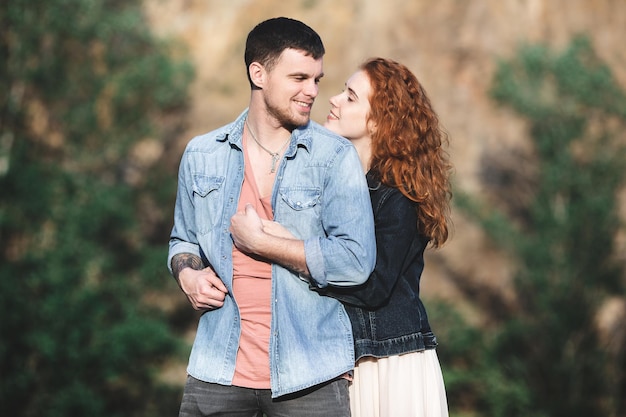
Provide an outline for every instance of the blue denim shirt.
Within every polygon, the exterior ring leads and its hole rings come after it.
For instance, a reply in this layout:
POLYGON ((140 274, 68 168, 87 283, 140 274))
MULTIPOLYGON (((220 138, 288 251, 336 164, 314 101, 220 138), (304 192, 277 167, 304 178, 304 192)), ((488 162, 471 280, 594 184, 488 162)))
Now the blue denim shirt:
MULTIPOLYGON (((367 186, 356 151, 350 143, 314 122, 293 131, 291 141, 277 172, 271 198, 275 221, 286 227, 298 238, 304 240, 306 261, 312 278, 306 279, 276 264, 272 265, 272 296, 271 335, 269 347, 272 397, 276 397, 304 389, 332 379, 352 369, 354 365, 354 352, 350 321, 341 302, 312 290, 329 286, 348 286, 363 283, 374 268, 376 250, 372 209, 367 186)), ((179 183, 168 257, 170 272, 172 256, 181 253, 196 254, 212 267, 230 292, 221 308, 205 312, 200 319, 188 366, 188 373, 195 378, 209 382, 231 385, 240 335, 240 316, 236 301, 232 296, 232 239, 229 232, 230 219, 236 211, 244 175, 244 157, 241 144, 246 111, 233 123, 191 140, 184 152, 179 169, 179 183)))

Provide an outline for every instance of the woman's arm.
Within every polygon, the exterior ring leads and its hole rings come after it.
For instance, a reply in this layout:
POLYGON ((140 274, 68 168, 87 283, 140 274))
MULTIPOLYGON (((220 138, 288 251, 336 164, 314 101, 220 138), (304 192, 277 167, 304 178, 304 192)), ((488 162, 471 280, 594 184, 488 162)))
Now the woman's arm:
POLYGON ((324 290, 323 294, 330 296, 348 304, 363 308, 373 309, 384 305, 389 299, 398 281, 406 271, 408 266, 415 262, 423 262, 423 253, 428 243, 428 239, 423 236, 419 235, 416 205, 405 197, 397 190, 392 190, 380 201, 373 201, 374 209, 377 250, 376 264, 374 270, 367 281, 362 285, 354 287, 342 288, 330 286, 324 290))

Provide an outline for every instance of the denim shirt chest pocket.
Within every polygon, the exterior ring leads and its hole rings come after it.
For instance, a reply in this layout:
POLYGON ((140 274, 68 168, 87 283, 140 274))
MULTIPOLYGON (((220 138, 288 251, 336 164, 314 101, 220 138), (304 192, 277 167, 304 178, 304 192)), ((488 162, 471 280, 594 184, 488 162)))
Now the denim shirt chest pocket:
POLYGON ((202 234, 206 234, 212 231, 215 226, 219 224, 222 205, 222 198, 223 192, 222 187, 224 183, 224 177, 218 176, 212 176, 202 173, 192 173, 192 185, 194 205, 195 205, 196 223, 198 233, 202 234))
POLYGON ((319 203, 321 199, 321 188, 312 186, 310 187, 300 186, 288 186, 279 188, 279 207, 276 208, 275 213, 282 213, 281 220, 290 223, 296 223, 302 225, 309 224, 312 220, 320 218, 320 212, 321 208, 319 203))
POLYGON ((313 208, 319 201, 322 193, 318 187, 282 187, 279 192, 282 200, 290 207, 294 210, 299 211, 313 208))

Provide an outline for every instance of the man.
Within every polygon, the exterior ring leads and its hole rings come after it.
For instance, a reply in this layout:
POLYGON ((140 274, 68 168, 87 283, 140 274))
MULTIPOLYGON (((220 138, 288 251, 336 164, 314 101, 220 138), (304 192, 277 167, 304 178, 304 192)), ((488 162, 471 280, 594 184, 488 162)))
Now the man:
POLYGON ((319 295, 314 288, 363 284, 373 269, 375 260, 375 239, 369 193, 356 151, 348 141, 309 120, 323 70, 324 47, 318 34, 300 21, 277 17, 260 23, 247 36, 245 58, 251 89, 250 106, 232 123, 190 141, 180 163, 178 191, 168 257, 169 268, 194 308, 203 311, 189 361, 187 379, 180 411, 181 416, 229 415, 234 416, 350 416, 346 375, 354 366, 354 356, 350 323, 339 301, 319 295), (276 220, 296 238, 280 237, 266 220, 276 220))

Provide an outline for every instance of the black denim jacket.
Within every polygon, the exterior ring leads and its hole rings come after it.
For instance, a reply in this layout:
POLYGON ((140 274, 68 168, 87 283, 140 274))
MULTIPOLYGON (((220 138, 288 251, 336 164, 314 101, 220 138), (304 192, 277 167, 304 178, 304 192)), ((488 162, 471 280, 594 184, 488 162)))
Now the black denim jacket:
POLYGON ((419 284, 424 265, 423 255, 429 239, 419 233, 417 221, 416 204, 401 194, 398 189, 382 185, 370 172, 367 176, 375 223, 377 251, 376 267, 366 283, 357 287, 327 287, 325 294, 343 302, 352 324, 356 359, 366 356, 383 357, 435 348, 437 344, 436 338, 430 327, 425 307, 419 297, 419 284))

